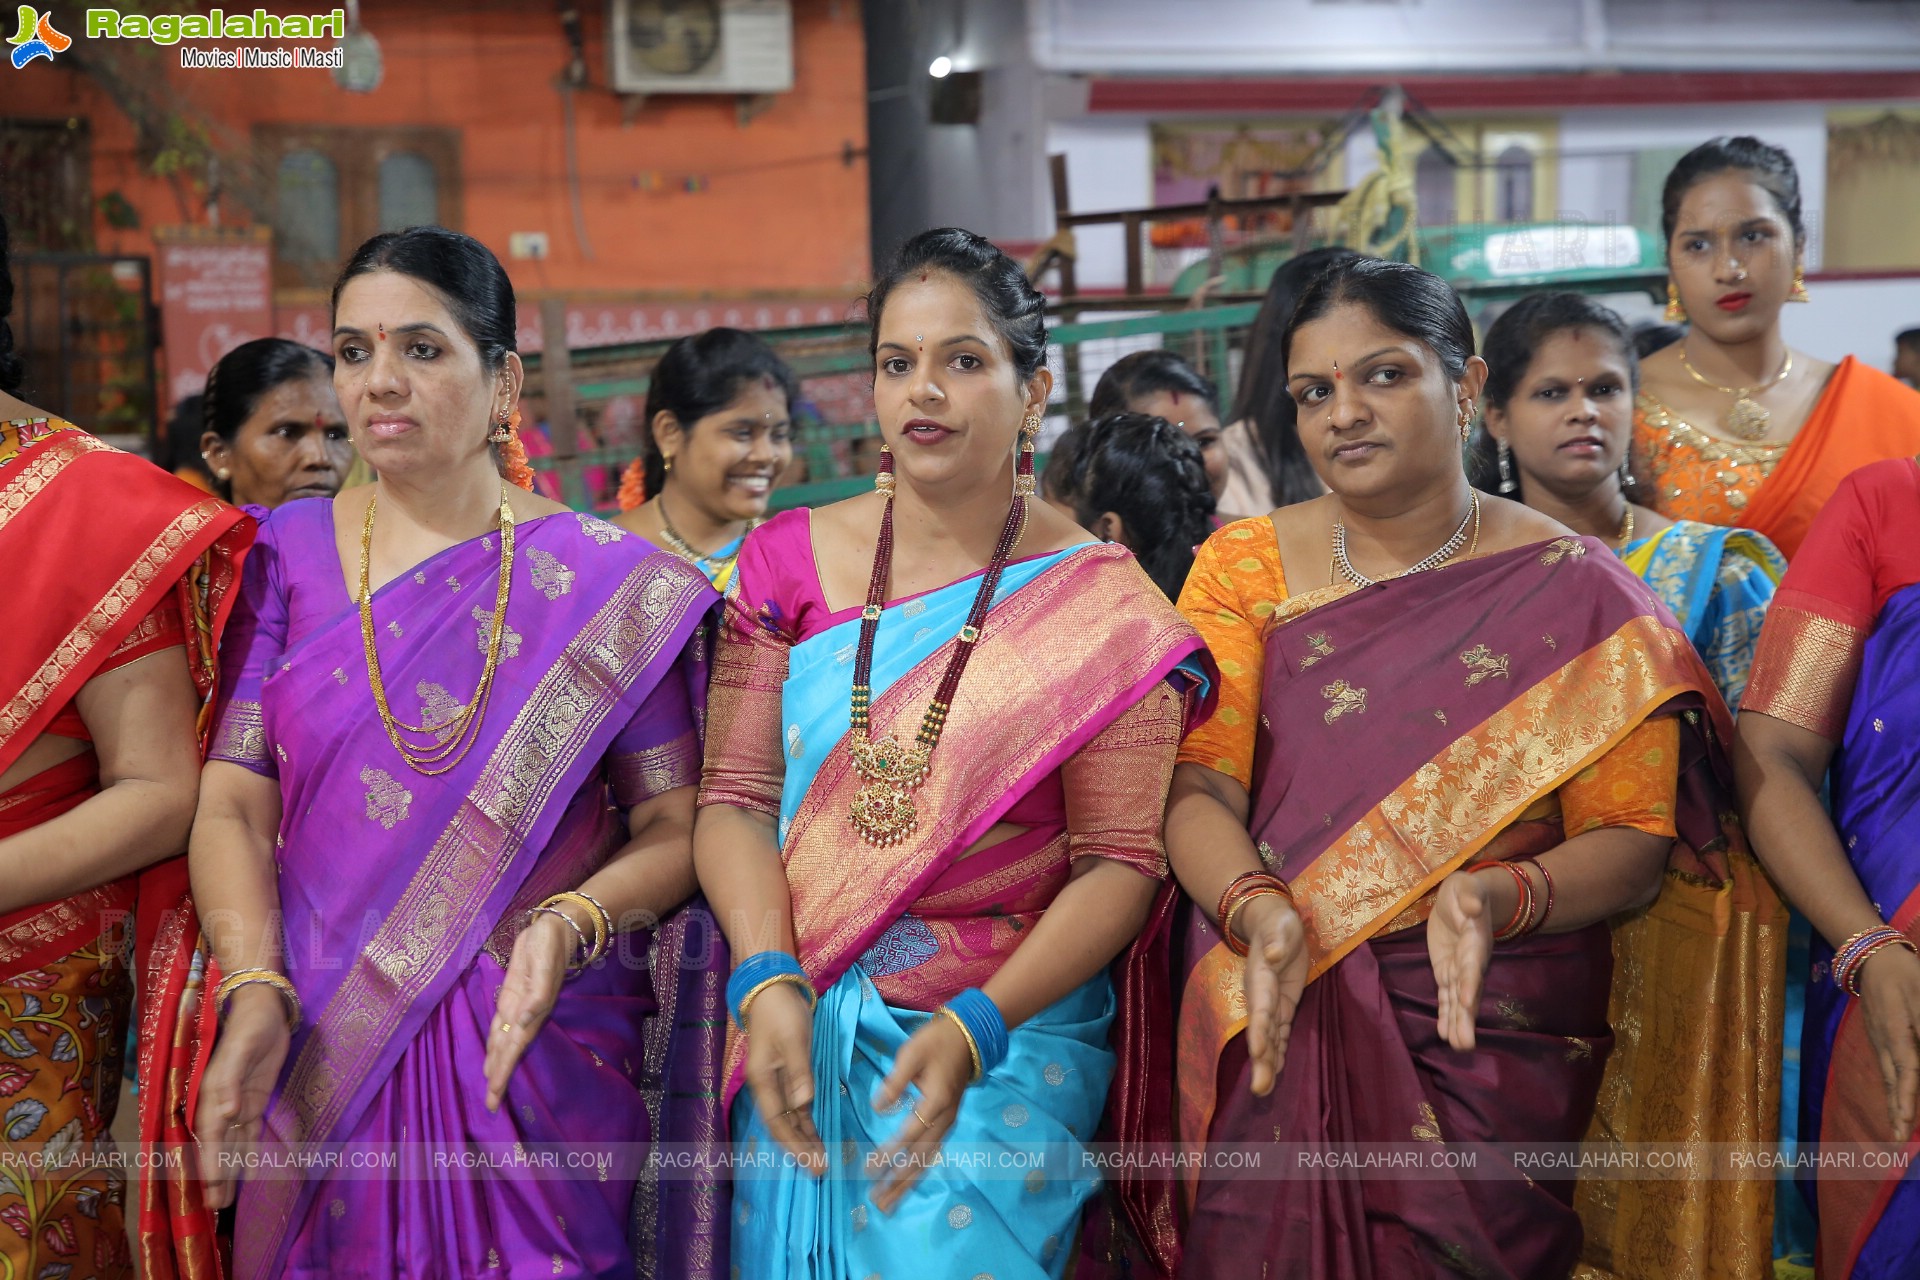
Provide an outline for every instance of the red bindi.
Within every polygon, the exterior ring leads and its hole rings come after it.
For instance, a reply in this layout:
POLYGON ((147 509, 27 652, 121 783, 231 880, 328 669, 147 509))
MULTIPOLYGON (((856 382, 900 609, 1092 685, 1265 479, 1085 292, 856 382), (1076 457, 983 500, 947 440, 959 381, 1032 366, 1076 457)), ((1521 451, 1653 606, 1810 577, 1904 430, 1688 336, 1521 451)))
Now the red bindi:
POLYGON ((929 272, 924 271, 919 275, 920 282, 926 282, 929 278, 929 272))
POLYGON ((1181 392, 1177 389, 1170 392, 1172 403, 1177 407, 1181 402, 1181 392))
POLYGON ((379 340, 384 341, 386 338, 383 322, 377 326, 378 333, 377 334, 379 340))

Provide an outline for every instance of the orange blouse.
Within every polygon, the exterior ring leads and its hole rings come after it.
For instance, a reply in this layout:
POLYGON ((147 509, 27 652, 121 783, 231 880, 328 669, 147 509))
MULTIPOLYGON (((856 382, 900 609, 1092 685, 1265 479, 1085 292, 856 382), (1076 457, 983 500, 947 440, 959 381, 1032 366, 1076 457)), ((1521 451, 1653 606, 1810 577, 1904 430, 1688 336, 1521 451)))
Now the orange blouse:
MULTIPOLYGON (((1267 633, 1274 613, 1288 597, 1275 531, 1269 517, 1236 521, 1217 531, 1199 551, 1179 601, 1179 609, 1205 640, 1221 671, 1217 713, 1185 737, 1178 756, 1179 762, 1203 765, 1251 787, 1267 633)), ((1670 715, 1646 719, 1606 755, 1562 784, 1557 793, 1567 837, 1606 827, 1629 827, 1659 836, 1674 837, 1679 757, 1679 725, 1670 715)))
POLYGON ((1641 393, 1636 400, 1631 471, 1652 492, 1634 495, 1665 517, 1723 525, 1739 525, 1747 507, 1785 455, 1792 442, 1745 444, 1719 439, 1691 425, 1650 394, 1641 393))

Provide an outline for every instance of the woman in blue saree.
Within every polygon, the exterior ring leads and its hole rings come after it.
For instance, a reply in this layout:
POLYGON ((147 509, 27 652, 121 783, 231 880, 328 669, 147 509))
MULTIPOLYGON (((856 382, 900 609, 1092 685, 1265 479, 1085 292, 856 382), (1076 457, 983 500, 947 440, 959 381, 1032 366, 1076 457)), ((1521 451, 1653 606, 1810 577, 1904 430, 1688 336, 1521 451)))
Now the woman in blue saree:
POLYGON ((1168 916, 1161 814, 1185 717, 1179 665, 1198 654, 1199 640, 1125 550, 1097 542, 1046 505, 1030 502, 1032 442, 1046 403, 1044 303, 1006 256, 971 232, 941 229, 914 238, 871 297, 877 409, 889 453, 878 494, 775 518, 749 536, 732 586, 712 684, 710 730, 694 847, 701 880, 739 960, 729 991, 737 1029, 729 1056, 735 1146, 748 1161, 734 1187, 733 1254, 745 1277, 1059 1277, 1067 1267, 1083 1205, 1099 1186, 1071 1158, 1101 1122, 1118 1047, 1148 1043, 1136 1020, 1171 1014, 1161 965, 1158 1000, 1137 998, 1125 966, 1118 1000, 1108 964, 1168 916))
POLYGON ((1818 516, 1785 578, 1763 633, 1739 723, 1735 756, 1742 802, 1755 850, 1790 901, 1810 919, 1816 934, 1803 1037, 1802 1141, 1827 1145, 1897 1143, 1905 1156, 1876 1173, 1809 1177, 1817 1219, 1817 1273, 1825 1280, 1890 1280, 1911 1275, 1920 1250, 1920 1177, 1913 1173, 1920 1074, 1920 816, 1920 506, 1920 462, 1907 458, 1874 463, 1850 474, 1818 516), (1819 797, 1823 778, 1831 784, 1831 813, 1819 797))
MULTIPOLYGON (((1731 708, 1742 698, 1763 618, 1786 564, 1762 534, 1666 518, 1634 502, 1626 468, 1638 365, 1628 327, 1616 313, 1581 294, 1541 292, 1519 300, 1486 333, 1484 416, 1475 459, 1481 487, 1512 497, 1613 548, 1680 624, 1731 708)), ((1777 1138, 1787 913, 1734 832, 1726 831, 1728 876, 1713 884, 1671 869, 1654 904, 1615 922, 1616 980, 1610 1017, 1616 1036, 1589 1137, 1598 1140, 1771 1143, 1777 1138), (1663 1017, 1632 1016, 1631 993, 1657 988, 1663 1017)), ((1583 1276, 1700 1275, 1709 1258, 1719 1274, 1758 1275, 1770 1269, 1773 1190, 1764 1181, 1617 1182, 1583 1180, 1577 1200, 1586 1232, 1583 1276)))

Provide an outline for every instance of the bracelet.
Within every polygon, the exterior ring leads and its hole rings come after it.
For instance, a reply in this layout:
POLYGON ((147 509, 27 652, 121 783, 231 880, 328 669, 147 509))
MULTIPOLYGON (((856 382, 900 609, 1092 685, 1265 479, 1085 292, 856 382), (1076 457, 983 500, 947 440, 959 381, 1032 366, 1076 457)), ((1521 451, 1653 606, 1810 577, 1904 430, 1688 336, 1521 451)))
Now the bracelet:
POLYGON ((978 988, 969 988, 960 992, 939 1008, 939 1012, 957 1022, 966 1033, 976 1060, 977 1072, 975 1079, 981 1079, 1006 1060, 1010 1046, 1008 1029, 997 1005, 978 988))
POLYGON ((601 929, 610 944, 617 935, 611 914, 598 898, 581 889, 574 892, 596 913, 601 929))
POLYGON ((571 903, 583 907, 588 913, 593 926, 593 937, 591 945, 577 967, 582 968, 588 967, 605 954, 611 938, 610 921, 604 908, 596 900, 585 894, 577 891, 567 891, 552 895, 540 904, 540 909, 557 908, 564 903, 571 903))
POLYGON ((1860 994, 1858 983, 1865 961, 1873 954, 1889 946, 1901 946, 1916 954, 1920 954, 1920 949, 1899 931, 1890 926, 1882 925, 1862 931, 1852 936, 1837 950, 1832 966, 1834 982, 1850 995, 1858 998, 1860 994))
POLYGON ((1255 885, 1245 890, 1232 904, 1222 922, 1223 940, 1234 955, 1245 956, 1250 953, 1251 939, 1241 939, 1234 930, 1234 922, 1240 910, 1255 899, 1266 896, 1284 897, 1291 905, 1293 899, 1285 889, 1266 885, 1255 885))
POLYGON ((1508 861, 1495 860, 1476 864, 1469 870, 1475 873, 1497 868, 1511 874, 1515 879, 1519 893, 1514 912, 1505 925, 1495 930, 1492 936, 1495 942, 1508 941, 1523 935, 1531 921, 1535 902, 1535 896, 1531 881, 1521 870, 1508 861))
POLYGON ((800 962, 791 954, 783 951, 768 950, 746 957, 735 968, 727 984, 727 1001, 736 1026, 743 1032, 747 1030, 747 1018, 750 1005, 761 992, 778 983, 791 983, 801 988, 811 1008, 818 1001, 811 982, 800 962))
POLYGON ((585 967, 591 947, 585 933, 572 918, 555 906, 544 905, 533 908, 529 913, 529 920, 540 914, 548 914, 562 920, 575 935, 579 943, 578 959, 569 959, 567 966, 570 973, 577 973, 585 967))
POLYGON ((1538 932, 1544 928, 1552 912, 1555 899, 1555 890, 1551 876, 1543 864, 1536 857, 1524 860, 1539 871, 1545 886, 1545 904, 1538 920, 1532 923, 1528 930, 1529 933, 1538 932))
POLYGON ((224 1016, 227 1004, 234 992, 243 986, 257 984, 269 985, 279 992, 287 1006, 289 1031, 298 1031, 303 1019, 302 1005, 296 989, 290 979, 277 971, 265 968, 246 968, 225 976, 215 989, 214 996, 217 1011, 224 1016))
POLYGON ((972 1082, 980 1080, 985 1073, 984 1067, 979 1046, 967 1024, 954 1010, 946 1006, 941 1006, 936 1012, 937 1016, 942 1016, 948 1019, 958 1028, 965 1039, 973 1064, 972 1082))

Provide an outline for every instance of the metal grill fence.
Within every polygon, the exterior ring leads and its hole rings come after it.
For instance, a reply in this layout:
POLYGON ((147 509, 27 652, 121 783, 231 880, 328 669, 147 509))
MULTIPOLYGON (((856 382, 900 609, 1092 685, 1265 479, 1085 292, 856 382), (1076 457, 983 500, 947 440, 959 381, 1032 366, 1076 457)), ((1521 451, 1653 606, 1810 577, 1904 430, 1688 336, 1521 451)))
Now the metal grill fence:
MULTIPOLYGON (((773 509, 823 505, 868 488, 878 460, 879 438, 871 397, 872 375, 864 326, 823 326, 761 332, 800 378, 795 464, 773 496, 773 509)), ((1180 353, 1221 388, 1223 422, 1233 420, 1232 402, 1257 304, 1243 304, 1065 322, 1052 326, 1049 358, 1056 385, 1041 440, 1042 452, 1068 424, 1085 420, 1087 401, 1105 368, 1129 352, 1164 346, 1180 353)), ((614 513, 621 474, 640 453, 645 401, 651 370, 672 342, 661 341, 569 353, 577 442, 571 457, 551 441, 530 441, 531 466, 548 478, 556 497, 579 510, 614 513)), ((543 418, 548 396, 540 357, 528 356, 530 418, 543 418)))

